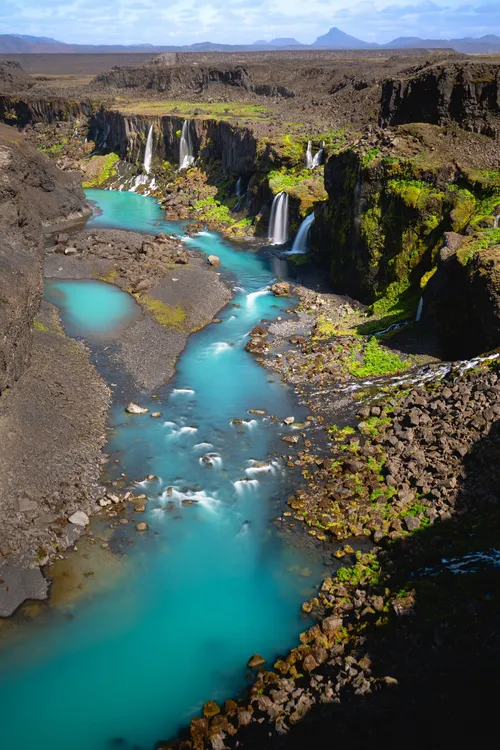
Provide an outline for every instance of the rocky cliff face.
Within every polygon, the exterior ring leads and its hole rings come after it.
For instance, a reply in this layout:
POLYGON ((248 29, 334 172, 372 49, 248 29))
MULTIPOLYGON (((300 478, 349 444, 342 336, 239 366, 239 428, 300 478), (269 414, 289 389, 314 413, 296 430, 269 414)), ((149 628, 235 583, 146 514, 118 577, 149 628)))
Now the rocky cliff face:
POLYGON ((453 120, 466 129, 500 138, 500 65, 491 64, 462 62, 433 66, 403 78, 395 78, 385 81, 382 87, 380 121, 383 126, 415 122, 422 122, 441 125, 453 120))
POLYGON ((35 82, 22 68, 18 62, 10 61, 2 61, 0 64, 0 91, 6 93, 17 91, 24 91, 32 87, 35 82))
POLYGON ((78 176, 60 172, 49 159, 25 144, 21 136, 14 130, 2 125, 0 129, 0 373, 0 391, 14 382, 29 363, 31 350, 33 321, 40 304, 42 292, 42 240, 44 231, 68 221, 83 217, 88 211, 78 176))

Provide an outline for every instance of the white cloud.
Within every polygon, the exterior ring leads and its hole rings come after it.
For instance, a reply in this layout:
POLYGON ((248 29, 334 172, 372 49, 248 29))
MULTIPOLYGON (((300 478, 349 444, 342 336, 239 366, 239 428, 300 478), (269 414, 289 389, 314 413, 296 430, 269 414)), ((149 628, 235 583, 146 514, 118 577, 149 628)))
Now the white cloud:
POLYGON ((44 0, 0 0, 0 33, 19 33, 54 37, 70 43, 123 43, 186 44, 208 40, 229 43, 250 43, 257 39, 279 36, 294 37, 307 44, 333 26, 338 26, 348 33, 365 40, 385 42, 397 36, 419 36, 429 38, 445 38, 500 33, 500 4, 486 0, 466 4, 461 0, 404 0, 397 3, 384 0, 365 0, 352 4, 347 0, 311 0, 307 3, 297 0, 169 0, 44 0))

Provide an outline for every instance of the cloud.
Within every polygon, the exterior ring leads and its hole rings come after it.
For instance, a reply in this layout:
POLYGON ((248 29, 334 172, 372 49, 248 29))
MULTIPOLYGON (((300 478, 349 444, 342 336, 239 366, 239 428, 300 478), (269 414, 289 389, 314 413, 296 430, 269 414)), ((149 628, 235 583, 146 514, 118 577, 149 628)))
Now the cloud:
POLYGON ((409 0, 397 3, 380 0, 364 0, 349 5, 349 0, 311 0, 306 4, 299 0, 178 0, 99 0, 0 0, 0 33, 15 33, 54 37, 70 43, 121 43, 186 44, 208 40, 229 43, 252 43, 255 39, 270 38, 278 36, 294 37, 305 43, 310 43, 333 26, 338 26, 348 33, 365 40, 384 42, 398 36, 418 36, 426 38, 445 38, 500 33, 500 3, 486 0, 465 4, 463 0, 409 0))

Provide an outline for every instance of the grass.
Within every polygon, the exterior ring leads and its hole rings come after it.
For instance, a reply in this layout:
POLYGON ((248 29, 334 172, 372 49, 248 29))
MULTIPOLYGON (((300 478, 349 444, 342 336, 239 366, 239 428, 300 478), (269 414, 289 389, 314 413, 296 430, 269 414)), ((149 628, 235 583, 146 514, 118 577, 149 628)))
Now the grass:
POLYGON ((245 117, 256 119, 265 119, 271 114, 269 109, 261 105, 247 104, 239 102, 194 102, 175 100, 166 100, 164 101, 125 101, 116 105, 115 109, 128 113, 160 116, 165 115, 176 115, 192 119, 229 119, 245 117))
POLYGON ((33 326, 35 331, 44 332, 50 332, 49 328, 38 320, 34 320, 33 326))
POLYGON ((186 316, 185 312, 181 305, 172 306, 162 302, 146 294, 138 294, 134 295, 141 305, 145 307, 162 326, 177 328, 182 330, 186 316))

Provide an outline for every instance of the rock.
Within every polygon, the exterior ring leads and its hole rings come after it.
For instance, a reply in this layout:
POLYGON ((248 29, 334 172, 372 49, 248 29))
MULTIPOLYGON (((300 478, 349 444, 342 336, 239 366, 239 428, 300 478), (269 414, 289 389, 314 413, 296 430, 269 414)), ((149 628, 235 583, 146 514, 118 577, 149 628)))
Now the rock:
POLYGON ((156 412, 152 412, 151 415, 152 418, 160 418, 162 415, 162 413, 158 411, 156 412))
POLYGON ((251 336, 249 337, 257 337, 255 336, 267 337, 269 334, 268 330, 263 327, 264 326, 256 325, 251 331, 249 335, 251 336))
POLYGON ((285 436, 281 439, 285 442, 292 444, 297 444, 299 441, 299 436, 295 435, 290 435, 292 436, 285 436))
POLYGON ((71 515, 68 519, 69 522, 75 525, 82 526, 87 526, 89 523, 89 518, 85 512, 81 511, 77 511, 71 515))
POLYGON ((38 505, 37 502, 32 500, 27 497, 21 497, 18 501, 18 511, 23 512, 35 511, 38 505))
POLYGON ((138 513, 141 513, 145 512, 146 508, 145 504, 141 503, 134 505, 134 511, 138 513))
POLYGON ((307 672, 308 672, 312 671, 317 668, 318 664, 316 660, 312 654, 308 654, 304 659, 303 664, 303 669, 307 672))
POLYGON ((147 523, 145 522, 141 522, 136 525, 136 529, 138 532, 147 531, 149 527, 147 523))
POLYGON ((324 619, 321 624, 323 631, 326 635, 331 635, 341 629, 343 625, 343 619, 335 616, 331 616, 324 619))
POLYGON ((64 250, 64 254, 67 256, 77 254, 78 250, 74 247, 66 247, 64 250))
POLYGON ((420 520, 417 518, 413 516, 406 516, 404 520, 406 526, 408 530, 409 531, 413 531, 419 528, 420 528, 421 524, 420 520))
POLYGON ((212 266, 216 268, 220 267, 221 263, 219 257, 215 255, 209 255, 207 258, 207 262, 212 266))
POLYGON ((215 701, 212 700, 205 703, 203 709, 203 715, 208 719, 212 718, 220 713, 220 709, 215 701))
POLYGON ((139 415, 148 413, 149 409, 142 407, 138 405, 133 402, 129 402, 126 407, 125 411, 130 414, 139 415))
POLYGON ((288 417, 287 417, 283 420, 284 424, 288 425, 292 425, 295 421, 295 418, 292 416, 288 417))
POLYGON ((271 290, 275 296, 290 296, 291 292, 290 288, 290 284, 287 282, 279 282, 271 286, 271 290))
POLYGON ((256 669, 260 667, 265 665, 265 659, 261 656, 258 654, 254 654, 250 659, 247 664, 248 667, 252 669, 256 669))
POLYGON ((105 498, 101 498, 99 501, 99 503, 100 507, 104 507, 103 508, 111 505, 112 503, 112 501, 105 498))

